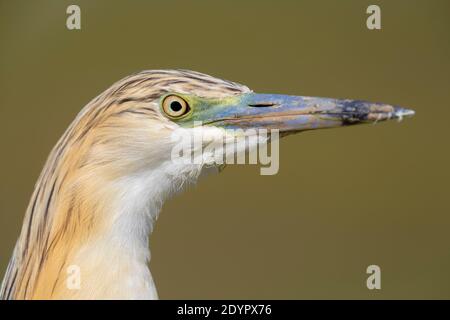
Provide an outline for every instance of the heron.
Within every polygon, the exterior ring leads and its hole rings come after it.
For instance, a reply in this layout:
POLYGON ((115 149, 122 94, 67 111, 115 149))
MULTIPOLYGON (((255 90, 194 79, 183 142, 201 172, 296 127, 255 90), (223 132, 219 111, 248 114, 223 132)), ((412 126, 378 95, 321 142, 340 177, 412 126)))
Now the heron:
POLYGON ((187 133, 195 130, 214 138, 217 132, 226 132, 232 128, 278 129, 281 136, 314 129, 331 128, 403 118, 415 114, 412 110, 386 104, 355 100, 255 93, 246 86, 193 71, 183 70, 147 70, 124 77, 95 98, 82 109, 53 148, 37 181, 24 217, 22 228, 2 283, 0 294, 2 299, 159 299, 148 264, 150 260, 149 239, 163 203, 186 186, 196 182, 205 168, 220 166, 214 163, 178 163, 170 158, 175 141, 170 137, 175 130, 182 129, 187 133), (75 266, 80 280, 76 288, 69 286, 67 270, 75 266))

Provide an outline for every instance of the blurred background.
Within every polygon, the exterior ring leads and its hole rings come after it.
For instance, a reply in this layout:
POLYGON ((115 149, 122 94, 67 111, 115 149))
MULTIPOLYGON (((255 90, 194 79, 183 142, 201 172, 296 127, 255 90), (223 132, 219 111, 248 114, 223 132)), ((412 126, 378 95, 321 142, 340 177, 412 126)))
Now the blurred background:
POLYGON ((151 240, 151 270, 162 299, 228 298, 247 299, 387 299, 450 298, 450 209, 448 188, 450 155, 449 146, 450 90, 450 2, 446 0, 244 1, 72 1, 8 1, 0 0, 0 146, 0 278, 4 272, 20 230, 24 213, 35 183, 50 150, 81 108, 99 93, 124 76, 143 69, 170 68, 191 69, 245 84, 257 92, 362 99, 400 105, 417 110, 416 117, 404 121, 309 132, 285 138, 280 145, 280 172, 273 176, 261 176, 256 165, 229 166, 218 176, 211 176, 164 205, 151 240), (381 6, 382 29, 371 31, 366 28, 366 9, 371 3, 381 6), (71 3, 81 6, 81 30, 69 31, 66 27, 66 9, 71 3), (366 267, 372 264, 381 266, 381 290, 368 290, 366 286, 366 267))

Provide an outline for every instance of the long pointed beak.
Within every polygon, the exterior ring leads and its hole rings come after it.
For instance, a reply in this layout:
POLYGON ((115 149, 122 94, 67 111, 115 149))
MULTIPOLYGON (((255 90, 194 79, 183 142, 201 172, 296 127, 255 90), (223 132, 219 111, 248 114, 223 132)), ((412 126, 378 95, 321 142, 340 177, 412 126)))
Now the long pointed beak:
POLYGON ((213 125, 228 128, 255 128, 276 129, 285 134, 314 129, 330 128, 365 123, 373 123, 386 120, 403 118, 414 115, 415 111, 382 103, 375 103, 357 100, 343 100, 328 98, 308 97, 271 94, 263 94, 249 93, 240 96, 235 100, 217 106, 208 112, 208 118, 204 120, 204 125, 213 125))

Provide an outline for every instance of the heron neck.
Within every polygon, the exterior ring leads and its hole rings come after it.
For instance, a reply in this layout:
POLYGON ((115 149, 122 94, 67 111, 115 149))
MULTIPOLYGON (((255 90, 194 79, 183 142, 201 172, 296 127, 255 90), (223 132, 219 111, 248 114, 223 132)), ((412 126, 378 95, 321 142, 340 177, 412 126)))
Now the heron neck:
POLYGON ((5 298, 28 299, 32 298, 45 299, 156 299, 157 294, 148 265, 150 259, 149 238, 163 203, 169 197, 189 182, 196 181, 202 167, 177 167, 169 162, 156 168, 117 177, 104 171, 85 168, 85 170, 71 171, 67 165, 55 165, 54 171, 45 167, 39 179, 27 210, 23 228, 3 282, 1 296, 5 298))
POLYGON ((58 238, 50 234, 51 240, 56 239, 53 247, 48 252, 34 290, 33 298, 74 299, 153 299, 159 298, 148 266, 150 258, 149 238, 165 197, 165 191, 170 185, 164 186, 164 182, 159 175, 151 171, 111 180, 104 178, 101 173, 90 179, 77 178, 78 187, 75 193, 72 185, 63 186, 58 196, 58 203, 53 204, 54 212, 53 227, 63 234, 58 238))

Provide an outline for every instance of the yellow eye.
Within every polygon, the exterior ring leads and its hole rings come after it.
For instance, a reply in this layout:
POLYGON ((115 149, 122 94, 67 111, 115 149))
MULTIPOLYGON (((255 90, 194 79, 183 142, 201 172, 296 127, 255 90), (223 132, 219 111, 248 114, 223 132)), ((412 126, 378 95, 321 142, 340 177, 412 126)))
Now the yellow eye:
POLYGON ((179 118, 183 116, 189 112, 190 108, 188 104, 185 100, 178 96, 174 95, 170 95, 165 98, 162 104, 163 110, 169 117, 174 118, 179 118))

